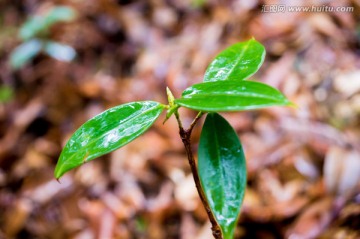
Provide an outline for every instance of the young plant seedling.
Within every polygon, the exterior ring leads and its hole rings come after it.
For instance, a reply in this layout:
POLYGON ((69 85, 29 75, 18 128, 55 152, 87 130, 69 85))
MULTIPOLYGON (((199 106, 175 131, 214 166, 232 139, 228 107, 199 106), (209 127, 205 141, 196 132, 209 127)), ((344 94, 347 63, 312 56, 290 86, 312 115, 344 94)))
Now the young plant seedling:
POLYGON ((165 109, 167 110, 165 121, 174 114, 179 126, 179 133, 186 151, 198 193, 212 224, 212 232, 215 239, 232 239, 234 234, 246 186, 246 166, 243 148, 235 131, 232 127, 218 112, 227 112, 259 109, 271 106, 291 106, 292 104, 282 93, 268 85, 258 82, 246 80, 257 71, 262 64, 265 56, 265 49, 257 40, 252 39, 248 41, 235 44, 221 52, 211 63, 206 70, 203 83, 195 84, 184 91, 181 98, 175 99, 170 90, 167 88, 168 105, 152 101, 142 101, 128 103, 111 108, 96 116, 85 123, 73 134, 65 146, 61 154, 55 170, 55 178, 59 178, 68 171, 86 162, 115 150, 129 143, 141 135, 149 128, 165 109), (196 162, 192 153, 190 139, 192 130, 201 116, 207 114, 202 130, 198 151, 198 161, 196 162), (184 129, 178 111, 179 107, 185 107, 199 112, 188 129, 184 129))
POLYGON ((51 41, 49 36, 51 27, 61 22, 68 22, 72 20, 76 17, 76 13, 72 8, 64 6, 57 6, 50 9, 41 15, 36 15, 29 18, 20 28, 18 36, 23 42, 10 54, 10 66, 15 70, 19 69, 29 62, 35 57, 42 52, 57 60, 67 62, 73 60, 76 55, 75 50, 70 46, 55 41, 51 41))

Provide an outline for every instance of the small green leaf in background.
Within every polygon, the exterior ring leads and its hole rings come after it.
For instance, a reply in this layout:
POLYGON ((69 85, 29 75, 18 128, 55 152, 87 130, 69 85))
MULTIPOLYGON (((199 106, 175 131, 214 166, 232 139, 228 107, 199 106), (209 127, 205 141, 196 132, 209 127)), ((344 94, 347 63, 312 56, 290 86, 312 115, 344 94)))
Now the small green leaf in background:
POLYGON ((33 59, 42 49, 43 42, 41 40, 37 39, 33 39, 28 41, 21 44, 21 45, 14 49, 10 56, 10 66, 14 69, 19 69, 33 59))
POLYGON ((268 85, 258 82, 244 80, 246 81, 227 81, 207 82, 193 85, 185 90, 182 95, 182 98, 175 100, 176 104, 192 109, 200 111, 208 112, 237 111, 257 109, 272 106, 289 106, 293 104, 278 90, 268 85))
POLYGON ((85 123, 73 134, 65 146, 61 154, 55 169, 55 177, 59 178, 68 171, 88 161, 113 151, 127 144, 142 134, 151 126, 161 113, 165 107, 165 106, 159 103, 151 101, 144 101, 140 102, 133 102, 111 108, 96 116, 85 123))
POLYGON ((19 38, 23 40, 24 41, 30 40, 31 38, 35 37, 45 28, 44 25, 43 17, 39 16, 36 16, 29 18, 21 27, 19 31, 19 38))
POLYGON ((205 121, 200 139, 198 154, 198 169, 201 183, 203 187, 209 205, 223 233, 224 239, 233 239, 234 231, 243 199, 246 186, 246 164, 243 149, 236 133, 229 123, 222 117, 218 114, 214 113, 209 113, 205 121))
POLYGON ((47 12, 43 15, 39 15, 31 17, 21 26, 19 33, 19 37, 24 41, 28 40, 35 37, 38 37, 43 34, 46 34, 50 27, 55 24, 59 22, 65 22, 73 20, 76 16, 76 12, 72 8, 63 6, 58 6, 52 8, 47 12))
POLYGON ((0 86, 0 103, 5 103, 9 101, 13 98, 14 93, 12 89, 13 88, 11 88, 7 86, 0 86))
POLYGON ((204 82, 216 81, 231 80, 243 80, 248 78, 258 71, 264 60, 266 52, 264 46, 255 40, 253 39, 248 41, 235 44, 229 47, 216 56, 216 58, 211 62, 206 71, 204 78, 204 82))
POLYGON ((51 41, 47 41, 44 47, 44 51, 50 56, 60 61, 69 62, 73 60, 75 58, 76 54, 75 50, 71 47, 67 45, 51 41))
POLYGON ((49 11, 44 20, 46 21, 48 27, 49 27, 56 23, 61 22, 67 22, 71 21, 76 18, 76 13, 72 8, 65 6, 56 6, 49 11))

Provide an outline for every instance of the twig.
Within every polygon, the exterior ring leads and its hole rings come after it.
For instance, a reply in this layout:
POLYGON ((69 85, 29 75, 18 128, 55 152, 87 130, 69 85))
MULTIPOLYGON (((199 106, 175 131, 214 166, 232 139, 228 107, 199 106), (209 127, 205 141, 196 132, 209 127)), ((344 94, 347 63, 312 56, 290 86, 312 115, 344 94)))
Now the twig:
POLYGON ((182 125, 178 112, 176 110, 175 114, 179 127, 179 133, 185 148, 193 176, 198 193, 202 203, 207 213, 209 219, 212 225, 212 233, 215 239, 223 239, 222 233, 220 227, 217 222, 212 212, 205 196, 204 191, 201 184, 199 175, 198 173, 196 164, 191 147, 191 142, 190 140, 192 131, 198 120, 202 117, 203 113, 201 112, 197 115, 191 124, 189 129, 185 130, 182 125))
POLYGON ((199 120, 202 116, 204 114, 203 112, 199 112, 195 118, 192 122, 188 130, 186 130, 190 133, 188 134, 191 135, 191 133, 194 127, 199 120))

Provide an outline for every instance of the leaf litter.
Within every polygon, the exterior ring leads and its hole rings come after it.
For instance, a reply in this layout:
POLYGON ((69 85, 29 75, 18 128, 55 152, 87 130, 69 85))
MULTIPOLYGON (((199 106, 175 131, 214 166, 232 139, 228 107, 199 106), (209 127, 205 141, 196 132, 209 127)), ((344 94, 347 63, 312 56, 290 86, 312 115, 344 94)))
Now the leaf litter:
MULTIPOLYGON (((208 63, 219 51, 236 42, 254 38, 265 45, 267 53, 264 65, 252 78, 279 88, 290 100, 298 105, 298 109, 274 108, 250 112, 224 115, 234 126, 244 145, 248 169, 248 184, 241 216, 236 229, 236 238, 359 238, 360 193, 359 176, 360 129, 359 49, 358 2, 348 0, 328 3, 354 6, 354 12, 304 13, 261 13, 261 7, 270 1, 255 1, 251 4, 240 1, 75 1, 63 0, 60 4, 71 6, 77 13, 77 19, 51 27, 50 40, 69 45, 75 49, 78 57, 70 63, 59 62, 43 54, 38 55, 26 66, 16 71, 7 67, 10 54, 20 43, 15 30, 29 17, 42 12, 54 4, 38 1, 0 2, 0 13, 2 21, 0 39, 0 87, 9 87, 13 90, 12 98, 0 103, 0 238, 103 238, 196 239, 211 238, 210 226, 195 189, 175 122, 172 118, 164 125, 158 123, 146 134, 118 151, 88 163, 56 182, 52 174, 61 149, 71 134, 85 121, 99 112, 119 104, 139 100, 155 100, 166 103, 166 85, 178 98, 189 85, 201 82, 208 63)), ((196 152, 200 129, 195 128, 192 141, 196 152)), ((194 112, 184 110, 184 122, 191 122, 194 112)))

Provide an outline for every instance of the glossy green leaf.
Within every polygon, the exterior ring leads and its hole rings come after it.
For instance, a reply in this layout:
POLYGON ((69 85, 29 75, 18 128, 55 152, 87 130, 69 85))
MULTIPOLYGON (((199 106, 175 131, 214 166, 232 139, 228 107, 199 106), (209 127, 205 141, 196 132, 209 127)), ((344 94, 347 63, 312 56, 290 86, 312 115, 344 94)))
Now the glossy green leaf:
POLYGON ((14 69, 18 69, 20 68, 29 62, 42 50, 43 42, 40 40, 36 39, 32 39, 20 45, 16 48, 14 50, 11 54, 10 57, 10 66, 14 69))
POLYGON ((255 40, 252 39, 248 41, 235 44, 229 47, 216 56, 216 57, 210 64, 206 71, 204 78, 204 82, 216 81, 231 80, 242 80, 246 79, 258 71, 264 60, 265 56, 265 50, 264 46, 255 40))
POLYGON ((237 111, 257 109, 272 106, 279 106, 290 105, 292 104, 282 93, 268 85, 259 82, 251 81, 219 81, 215 82, 207 82, 193 85, 184 91, 181 98, 175 100, 175 103, 181 106, 200 111, 208 112, 237 111))
POLYGON ((116 149, 125 145, 144 133, 154 122, 162 112, 165 106, 159 103, 151 101, 144 101, 142 102, 134 102, 111 108, 96 116, 85 123, 73 134, 65 146, 61 154, 55 169, 55 177, 57 178, 61 177, 64 173, 88 161, 115 150, 116 149))
POLYGON ((236 133, 229 123, 222 117, 219 114, 211 113, 206 118, 201 134, 198 153, 198 169, 201 183, 210 207, 222 231, 224 239, 233 239, 234 231, 243 199, 246 186, 246 164, 243 149, 236 133))

